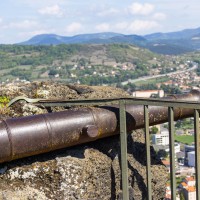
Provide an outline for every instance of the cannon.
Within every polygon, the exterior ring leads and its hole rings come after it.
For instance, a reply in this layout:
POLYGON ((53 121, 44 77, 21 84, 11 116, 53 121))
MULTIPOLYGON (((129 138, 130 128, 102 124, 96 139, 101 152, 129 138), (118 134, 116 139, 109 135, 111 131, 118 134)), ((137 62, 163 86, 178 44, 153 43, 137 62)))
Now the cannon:
MULTIPOLYGON (((39 154, 59 149, 89 142, 102 138, 111 136, 120 133, 119 120, 119 105, 108 105, 110 106, 85 107, 70 109, 65 111, 43 114, 24 117, 6 119, 0 121, 0 163, 10 161, 16 159, 39 154)), ((144 107, 141 105, 128 105, 126 107, 126 118, 127 132, 144 127, 144 107)), ((154 125, 166 122, 168 121, 168 111, 167 107, 149 106, 149 124, 154 125)), ((168 100, 182 100, 187 101, 200 102, 200 92, 196 90, 193 90, 187 94, 169 96, 164 98, 168 100)), ((174 119, 177 120, 193 116, 194 112, 193 109, 179 108, 174 108, 174 119)))

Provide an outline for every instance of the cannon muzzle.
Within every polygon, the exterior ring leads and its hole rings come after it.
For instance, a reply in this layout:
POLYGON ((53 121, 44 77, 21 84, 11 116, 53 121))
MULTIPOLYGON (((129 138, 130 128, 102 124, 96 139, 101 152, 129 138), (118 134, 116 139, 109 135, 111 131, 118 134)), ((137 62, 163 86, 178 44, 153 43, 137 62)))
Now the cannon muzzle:
MULTIPOLYGON (((120 133, 119 124, 119 106, 101 106, 99 107, 93 107, 79 108, 58 112, 10 119, 2 120, 0 122, 0 163, 20 158, 47 152, 88 142, 96 140, 100 138, 111 136, 120 133)), ((144 127, 144 108, 140 105, 126 105, 126 116, 127 132, 131 132, 133 130, 144 127)), ((167 107, 149 106, 149 124, 152 125, 163 123, 168 121, 168 111, 167 107)), ((165 98, 171 100, 179 100, 200 102, 200 92, 193 89, 190 93, 182 95, 176 95, 165 98)), ((174 114, 175 120, 193 116, 193 110, 184 108, 174 108, 174 114)))

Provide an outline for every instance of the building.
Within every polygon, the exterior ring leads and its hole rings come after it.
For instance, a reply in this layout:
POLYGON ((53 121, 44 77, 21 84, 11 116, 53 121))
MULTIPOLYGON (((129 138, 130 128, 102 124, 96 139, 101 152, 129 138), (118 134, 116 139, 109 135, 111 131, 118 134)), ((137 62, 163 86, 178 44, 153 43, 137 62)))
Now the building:
MULTIPOLYGON (((169 154, 170 150, 169 145, 159 145, 153 144, 153 146, 154 150, 158 152, 158 151, 163 150, 169 154)), ((180 149, 180 144, 179 143, 175 143, 174 146, 175 157, 176 156, 178 152, 179 154, 181 150, 180 149)))
POLYGON ((195 167, 195 151, 192 151, 187 153, 188 155, 187 160, 188 158, 188 166, 193 167, 195 167))
POLYGON ((175 153, 177 153, 181 151, 181 147, 179 143, 175 143, 174 145, 174 149, 175 153))
POLYGON ((180 194, 182 194, 183 195, 185 200, 196 200, 196 188, 195 186, 196 182, 193 176, 187 176, 186 178, 182 180, 181 184, 179 186, 180 190, 180 194))
POLYGON ((179 129, 177 130, 176 131, 176 135, 183 135, 184 134, 184 130, 180 129, 179 129))
POLYGON ((185 165, 188 165, 188 152, 196 151, 195 150, 195 146, 193 145, 185 145, 185 165))
POLYGON ((186 188, 184 188, 180 191, 183 193, 185 200, 196 200, 196 188, 193 186, 189 186, 186 188))
POLYGON ((162 90, 144 90, 140 91, 136 91, 132 93, 132 96, 135 97, 149 98, 152 97, 160 97, 158 98, 164 97, 164 91, 162 90))
POLYGON ((160 134, 153 134, 152 137, 152 143, 156 145, 169 145, 169 133, 167 132, 163 132, 160 134))
POLYGON ((168 185, 167 183, 166 188, 165 200, 171 200, 171 189, 169 183, 168 185))
POLYGON ((195 186, 196 182, 194 176, 187 176, 184 180, 183 178, 183 182, 184 182, 189 186, 195 186))

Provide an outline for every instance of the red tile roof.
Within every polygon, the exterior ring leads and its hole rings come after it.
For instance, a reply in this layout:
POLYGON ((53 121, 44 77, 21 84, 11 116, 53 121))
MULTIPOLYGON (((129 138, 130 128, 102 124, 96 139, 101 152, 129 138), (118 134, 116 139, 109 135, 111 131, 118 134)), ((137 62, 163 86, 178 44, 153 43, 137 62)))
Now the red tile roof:
POLYGON ((162 163, 165 165, 170 165, 170 162, 167 160, 162 160, 162 163))
POLYGON ((195 192, 196 190, 197 189, 193 186, 189 186, 185 189, 189 192, 195 192))

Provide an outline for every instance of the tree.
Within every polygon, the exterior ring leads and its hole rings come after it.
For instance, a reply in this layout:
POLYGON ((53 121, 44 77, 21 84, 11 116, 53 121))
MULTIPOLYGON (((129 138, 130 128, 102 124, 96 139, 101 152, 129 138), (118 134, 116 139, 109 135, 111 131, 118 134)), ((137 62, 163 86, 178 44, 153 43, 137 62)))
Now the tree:
POLYGON ((176 128, 180 128, 182 124, 182 120, 178 120, 175 125, 176 128))
POLYGON ((156 134, 158 132, 158 128, 155 126, 154 125, 151 129, 151 133, 154 134, 156 134))
POLYGON ((200 67, 198 65, 198 68, 196 70, 197 75, 200 76, 200 67))
POLYGON ((79 63, 80 66, 86 66, 87 60, 85 58, 81 58, 78 63, 79 63))
POLYGON ((163 149, 161 149, 157 152, 157 156, 160 158, 167 158, 168 157, 168 153, 163 149))
POLYGON ((163 89, 166 94, 181 94, 181 92, 180 88, 176 87, 178 86, 171 85, 173 86, 167 85, 163 85, 162 83, 161 88, 162 89, 163 89))
POLYGON ((180 200, 185 200, 185 198, 182 191, 181 193, 180 191, 180 200))
POLYGON ((53 69, 51 69, 48 74, 48 75, 53 76, 57 74, 57 70, 53 69))

